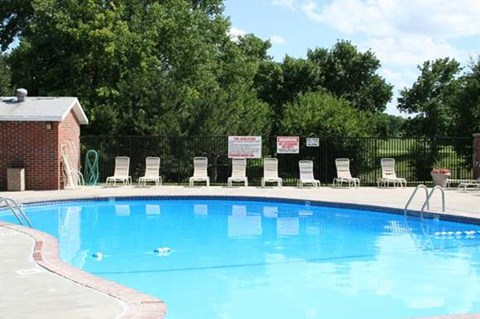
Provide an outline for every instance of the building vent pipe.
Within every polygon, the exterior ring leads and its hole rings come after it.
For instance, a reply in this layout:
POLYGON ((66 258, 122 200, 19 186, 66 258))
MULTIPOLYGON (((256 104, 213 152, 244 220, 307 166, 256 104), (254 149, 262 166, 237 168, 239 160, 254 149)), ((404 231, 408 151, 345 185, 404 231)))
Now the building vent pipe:
POLYGON ((27 96, 28 95, 28 91, 25 89, 21 88, 16 90, 17 101, 19 102, 23 102, 27 96))

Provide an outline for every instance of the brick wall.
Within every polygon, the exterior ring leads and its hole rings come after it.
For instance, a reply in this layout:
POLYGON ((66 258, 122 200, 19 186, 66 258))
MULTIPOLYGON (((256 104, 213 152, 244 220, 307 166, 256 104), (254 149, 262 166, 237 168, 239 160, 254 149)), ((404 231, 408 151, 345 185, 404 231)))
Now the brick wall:
POLYGON ((476 133, 478 134, 473 134, 473 171, 474 177, 475 179, 480 177, 480 133, 476 133))
MULTIPOLYGON (((62 147, 67 153, 72 169, 79 170, 80 156, 80 124, 73 112, 70 112, 64 120, 63 122, 59 123, 59 135, 58 143, 59 147, 58 151, 60 156, 62 155, 62 147)), ((63 180, 61 180, 61 185, 62 189, 65 185, 63 180)), ((76 184, 76 176, 74 176, 74 181, 76 184)), ((59 160, 61 161, 60 157, 59 160)))
MULTIPOLYGON (((29 122, 0 121, 0 191, 7 191, 7 168, 14 166, 23 166, 25 169, 25 184, 27 190, 53 190, 60 189, 61 185, 61 144, 67 140, 71 140, 79 150, 79 138, 80 130, 78 122, 72 111, 62 123, 54 122, 29 122), (51 129, 47 129, 47 124, 51 124, 51 129)), ((78 157, 73 164, 74 169, 78 167, 78 157)))

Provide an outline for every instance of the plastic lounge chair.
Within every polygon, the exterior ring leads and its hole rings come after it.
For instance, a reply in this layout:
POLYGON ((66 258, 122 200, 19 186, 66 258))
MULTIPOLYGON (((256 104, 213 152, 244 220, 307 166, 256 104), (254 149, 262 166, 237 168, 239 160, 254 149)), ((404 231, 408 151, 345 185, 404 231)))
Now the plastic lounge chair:
POLYGON ((278 188, 279 187, 283 187, 282 186, 283 179, 278 176, 278 160, 275 158, 265 158, 264 161, 264 175, 261 180, 261 186, 264 188, 267 182, 277 183, 278 188))
POLYGON ((314 178, 313 167, 313 161, 309 160, 300 160, 299 163, 299 178, 297 181, 297 186, 301 188, 302 188, 304 184, 310 184, 314 187, 320 187, 320 181, 314 178))
POLYGON ((129 168, 130 158, 126 156, 117 156, 115 159, 115 166, 114 175, 106 178, 106 184, 108 187, 110 183, 111 184, 115 187, 117 182, 122 182, 123 185, 130 185, 132 181, 131 175, 130 177, 129 174, 129 168))
POLYGON ((390 183, 392 183, 394 187, 400 186, 401 187, 406 187, 407 182, 405 178, 400 178, 396 176, 395 167, 395 158, 382 158, 381 161, 382 177, 377 180, 377 187, 389 187, 390 183))
POLYGON ((232 161, 232 175, 227 180, 227 184, 228 188, 233 186, 233 182, 243 182, 247 188, 248 184, 248 179, 246 176, 246 165, 247 163, 245 158, 233 158, 232 161))
POLYGON ((156 186, 158 186, 162 184, 162 178, 159 173, 160 169, 160 158, 158 157, 146 157, 145 175, 141 177, 139 177, 138 181, 138 185, 146 186, 147 182, 154 182, 156 186))
POLYGON ((193 187, 195 182, 206 182, 206 186, 209 187, 209 184, 210 180, 208 176, 207 170, 208 164, 208 159, 205 157, 196 157, 193 159, 194 165, 194 172, 192 177, 190 177, 189 182, 190 187, 193 187))
POLYGON ((467 188, 471 186, 476 186, 478 183, 480 186, 480 177, 477 179, 455 179, 447 178, 445 182, 445 188, 451 188, 452 186, 452 184, 458 184, 458 188, 459 190, 467 187, 467 188))
POLYGON ((480 176, 477 180, 471 179, 473 180, 465 179, 451 179, 453 180, 447 179, 446 183, 446 187, 449 188, 452 182, 453 183, 458 183, 457 189, 462 191, 475 190, 477 191, 480 190, 480 176))
POLYGON ((347 158, 337 158, 335 161, 337 176, 333 181, 333 187, 342 186, 343 183, 348 183, 348 187, 359 187, 360 183, 360 179, 358 178, 354 178, 351 176, 350 169, 350 160, 347 158))

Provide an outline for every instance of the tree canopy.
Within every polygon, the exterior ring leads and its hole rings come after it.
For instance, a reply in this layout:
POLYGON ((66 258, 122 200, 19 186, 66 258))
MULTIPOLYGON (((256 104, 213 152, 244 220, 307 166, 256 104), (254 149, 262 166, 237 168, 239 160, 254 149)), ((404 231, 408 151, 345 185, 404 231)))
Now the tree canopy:
MULTIPOLYGON (((230 22, 223 14, 223 0, 124 0, 112 1, 96 0, 5 0, 0 3, 0 44, 2 52, 17 43, 5 59, 6 65, 0 64, 0 81, 7 81, 15 87, 26 87, 31 95, 78 96, 92 124, 82 130, 84 134, 106 134, 165 135, 282 134, 289 126, 284 123, 299 122, 291 117, 305 118, 304 114, 291 113, 295 105, 305 105, 310 98, 320 104, 306 107, 312 116, 324 112, 334 119, 346 114, 362 118, 368 118, 374 129, 372 134, 390 131, 384 126, 396 122, 374 115, 383 112, 392 95, 392 87, 378 73, 381 64, 372 51, 360 52, 351 42, 340 40, 331 49, 319 48, 308 51, 305 59, 286 56, 282 62, 275 62, 266 54, 271 44, 251 34, 236 38, 229 37, 230 22), (334 115, 326 111, 325 100, 332 102, 337 111, 334 115)), ((337 130, 350 135, 356 132, 352 125, 349 130, 337 130)), ((319 134, 324 131, 309 131, 308 134, 319 134)), ((310 130, 320 129, 312 124, 310 130)))
POLYGON ((444 58, 433 61, 426 61, 419 69, 421 73, 417 80, 410 89, 405 89, 401 91, 398 101, 398 108, 409 113, 416 113, 415 117, 408 122, 408 133, 417 136, 425 136, 429 137, 440 136, 446 136, 452 132, 453 120, 452 107, 454 99, 460 88, 458 78, 461 69, 460 65, 455 59, 444 58))
POLYGON ((475 61, 472 60, 469 66, 469 70, 459 79, 460 87, 457 94, 452 99, 452 115, 454 124, 453 125, 453 134, 459 136, 468 136, 474 133, 480 132, 480 57, 475 61))
POLYGON ((101 0, 68 1, 34 0, 31 4, 28 27, 21 28, 15 33, 21 36, 19 46, 13 50, 10 57, 13 73, 13 82, 18 86, 27 87, 31 95, 73 95, 79 97, 91 121, 86 133, 159 134, 163 135, 220 134, 232 133, 243 134, 269 132, 268 118, 270 110, 266 104, 258 100, 252 85, 255 74, 261 61, 267 59, 266 51, 270 44, 250 35, 235 43, 228 35, 229 22, 222 14, 222 1, 150 0, 131 0, 108 2, 101 0))
POLYGON ((359 52, 356 47, 347 41, 338 41, 331 50, 318 48, 307 52, 307 59, 298 59, 286 56, 282 63, 267 61, 262 64, 256 76, 256 87, 260 98, 271 106, 274 114, 273 123, 273 134, 281 134, 280 123, 284 116, 284 112, 287 104, 293 102, 303 94, 311 92, 327 92, 336 97, 348 101, 350 106, 367 113, 379 113, 384 111, 392 96, 392 86, 377 74, 380 63, 371 51, 359 52))
POLYGON ((282 132, 294 135, 309 136, 314 132, 320 136, 370 136, 373 132, 366 113, 353 107, 349 102, 342 98, 338 98, 329 93, 315 92, 312 92, 300 95, 298 99, 293 102, 287 104, 285 110, 285 116, 282 122, 282 132))
POLYGON ((359 52, 355 46, 348 41, 338 41, 331 50, 319 48, 307 52, 308 60, 315 64, 320 73, 318 77, 321 81, 321 86, 336 96, 341 97, 347 100, 357 109, 373 112, 382 112, 386 109, 386 105, 391 99, 393 86, 387 83, 377 72, 381 65, 379 60, 375 56, 373 52, 369 50, 365 52, 359 52))
POLYGON ((10 80, 11 82, 10 75, 10 71, 8 67, 7 66, 4 56, 0 54, 0 96, 8 96, 12 95, 10 80))

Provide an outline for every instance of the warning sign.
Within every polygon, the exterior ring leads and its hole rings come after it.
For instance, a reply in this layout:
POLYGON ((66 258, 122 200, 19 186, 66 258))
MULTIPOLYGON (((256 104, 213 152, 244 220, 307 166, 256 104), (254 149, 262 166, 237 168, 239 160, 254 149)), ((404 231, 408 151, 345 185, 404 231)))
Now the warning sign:
POLYGON ((261 136, 228 136, 228 158, 261 158, 262 154, 262 140, 261 136))
POLYGON ((277 153, 282 154, 298 154, 299 152, 299 140, 300 140, 298 136, 277 136, 277 153))
POLYGON ((309 147, 319 147, 319 138, 306 138, 306 146, 309 147))

